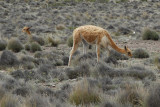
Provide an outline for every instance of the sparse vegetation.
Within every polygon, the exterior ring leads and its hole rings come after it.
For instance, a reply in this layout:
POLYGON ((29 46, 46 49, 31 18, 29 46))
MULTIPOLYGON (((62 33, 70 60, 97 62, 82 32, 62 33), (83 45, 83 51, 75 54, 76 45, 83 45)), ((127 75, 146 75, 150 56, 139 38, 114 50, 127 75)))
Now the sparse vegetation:
POLYGON ((158 40, 159 38, 159 37, 158 33, 154 31, 147 28, 147 30, 146 28, 143 32, 143 37, 142 35, 143 40, 158 40))
POLYGON ((31 45, 31 52, 41 51, 42 50, 40 45, 36 42, 32 42, 31 45))
POLYGON ((149 54, 143 49, 136 49, 133 53, 133 57, 136 58, 149 58, 149 54))
MULTIPOLYGON (((0 39, 0 107, 160 107, 160 86, 159 82, 160 64, 159 46, 160 44, 159 31, 160 27, 158 23, 159 19, 159 15, 157 10, 160 4, 156 2, 149 2, 145 0, 63 0, 0 0, 0 39), (100 52, 100 58, 98 63, 97 58, 96 44, 92 45, 91 43, 92 48, 87 50, 86 54, 83 53, 83 43, 79 43, 79 47, 73 55, 71 66, 68 67, 69 56, 73 42, 73 31, 78 27, 86 24, 99 26, 107 30, 118 47, 123 49, 126 44, 131 50, 133 55, 131 58, 124 54, 119 53, 109 46, 110 51, 110 56, 107 56, 107 49, 103 48, 100 52), (9 49, 7 44, 11 41, 12 44, 14 40, 16 45, 9 45, 15 49, 9 49), (141 31, 145 26, 149 26, 148 31, 141 31), (31 32, 21 32, 25 29, 31 32), (19 48, 19 46, 25 47, 24 49, 19 48)), ((81 37, 86 32, 80 33, 81 37)))
POLYGON ((16 52, 20 52, 23 48, 23 46, 19 40, 15 38, 13 38, 9 40, 7 46, 8 49, 13 51, 16 52))

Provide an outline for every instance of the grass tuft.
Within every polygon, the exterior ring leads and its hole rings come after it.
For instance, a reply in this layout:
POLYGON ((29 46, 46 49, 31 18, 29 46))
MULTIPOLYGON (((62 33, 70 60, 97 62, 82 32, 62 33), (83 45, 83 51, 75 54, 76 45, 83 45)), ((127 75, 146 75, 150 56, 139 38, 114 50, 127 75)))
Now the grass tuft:
POLYGON ((21 43, 18 39, 13 38, 9 40, 7 46, 8 49, 13 51, 14 52, 19 52, 23 49, 23 45, 21 43))
POLYGON ((82 105, 87 105, 92 103, 96 103, 94 104, 101 102, 99 94, 95 91, 94 91, 92 87, 91 89, 87 82, 82 83, 84 84, 78 84, 75 88, 71 93, 69 97, 69 101, 73 104, 77 105, 75 106, 82 105))

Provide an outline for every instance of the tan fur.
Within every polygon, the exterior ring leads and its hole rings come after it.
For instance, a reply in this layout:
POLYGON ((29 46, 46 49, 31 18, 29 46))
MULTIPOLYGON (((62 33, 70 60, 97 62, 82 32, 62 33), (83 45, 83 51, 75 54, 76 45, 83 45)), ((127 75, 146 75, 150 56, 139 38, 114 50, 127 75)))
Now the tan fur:
MULTIPOLYGON (((71 50, 69 59, 68 66, 70 65, 72 56, 75 51, 77 50, 78 46, 78 45, 82 40, 82 39, 86 41, 87 43, 92 44, 96 44, 97 56, 97 62, 99 61, 100 51, 100 47, 102 46, 108 50, 109 53, 108 45, 109 46, 110 46, 117 51, 121 53, 126 54, 129 56, 132 56, 130 49, 128 49, 125 45, 125 49, 122 49, 117 46, 113 41, 111 37, 106 30, 100 27, 91 25, 84 25, 86 26, 81 26, 77 28, 73 31, 73 45, 72 50, 71 50)), ((85 47, 84 45, 83 47, 85 47)))
POLYGON ((22 30, 22 31, 27 33, 29 37, 32 37, 31 32, 28 30, 31 28, 27 27, 24 27, 22 30))

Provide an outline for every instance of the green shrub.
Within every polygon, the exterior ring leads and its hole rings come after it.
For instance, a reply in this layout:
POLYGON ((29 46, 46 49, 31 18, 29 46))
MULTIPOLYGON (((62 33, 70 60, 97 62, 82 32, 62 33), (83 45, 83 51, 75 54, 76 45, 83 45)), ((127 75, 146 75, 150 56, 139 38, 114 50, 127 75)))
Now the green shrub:
POLYGON ((30 51, 31 50, 31 46, 28 42, 27 44, 25 44, 24 48, 25 46, 25 50, 30 51))
POLYGON ((8 49, 14 51, 15 52, 19 52, 23 49, 23 45, 21 43, 18 39, 13 38, 9 40, 7 46, 8 49))
POLYGON ((73 93, 72 91, 69 97, 69 101, 77 106, 80 105, 85 105, 93 103, 98 103, 100 102, 100 98, 99 94, 94 91, 93 88, 91 88, 88 84, 88 82, 84 82, 83 84, 78 84, 73 91, 73 93))
POLYGON ((7 46, 7 42, 3 40, 0 40, 0 51, 5 50, 6 46, 7 46))
POLYGON ((68 38, 67 43, 68 46, 71 47, 73 46, 73 37, 72 36, 68 38))
POLYGON ((59 41, 57 40, 52 39, 54 38, 48 37, 48 42, 52 45, 50 46, 57 47, 59 45, 59 41))
POLYGON ((31 45, 31 52, 41 51, 41 46, 36 42, 32 42, 31 45))
POLYGON ((145 40, 158 40, 159 38, 159 37, 158 33, 154 31, 149 29, 145 29, 143 32, 142 39, 145 40))
POLYGON ((149 58, 149 54, 143 49, 136 49, 133 53, 133 57, 136 58, 149 58))

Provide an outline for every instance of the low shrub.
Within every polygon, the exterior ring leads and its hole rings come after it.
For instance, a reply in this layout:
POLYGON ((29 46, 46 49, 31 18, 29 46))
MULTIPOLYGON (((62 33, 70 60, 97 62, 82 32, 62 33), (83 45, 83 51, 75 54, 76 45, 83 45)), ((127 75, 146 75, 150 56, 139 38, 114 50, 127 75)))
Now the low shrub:
POLYGON ((29 96, 31 90, 28 88, 24 86, 20 87, 19 87, 12 91, 14 92, 11 93, 22 96, 23 97, 29 96))
POLYGON ((116 51, 112 50, 110 52, 110 56, 108 57, 114 57, 116 61, 117 60, 128 60, 128 57, 116 51))
POLYGON ((89 76, 90 74, 90 68, 89 64, 85 63, 83 64, 79 65, 81 66, 76 67, 73 69, 69 69, 69 68, 65 70, 67 71, 65 71, 69 79, 73 79, 78 77, 89 76))
POLYGON ((41 51, 42 50, 40 45, 36 42, 32 42, 31 45, 31 50, 32 52, 41 51))
POLYGON ((31 46, 28 42, 27 44, 25 44, 24 48, 26 49, 24 50, 30 51, 31 50, 31 46))
POLYGON ((67 45, 70 47, 74 46, 73 45, 73 36, 70 36, 67 41, 67 45))
POLYGON ((57 47, 58 46, 60 42, 57 40, 52 39, 54 38, 48 37, 48 42, 52 45, 50 46, 57 47))
POLYGON ((82 105, 87 105, 93 103, 97 103, 101 102, 99 94, 95 91, 94 91, 92 87, 91 89, 87 82, 83 82, 85 83, 82 83, 76 86, 72 92, 71 93, 69 97, 69 101, 73 104, 77 105, 75 106, 82 105))
POLYGON ((3 82, 2 87, 4 87, 4 89, 9 90, 11 90, 18 86, 18 82, 14 79, 10 78, 10 79, 4 81, 4 84, 3 82))
POLYGON ((11 74, 15 79, 19 79, 24 78, 24 74, 23 71, 19 70, 18 70, 11 72, 10 76, 11 74))
POLYGON ((0 40, 0 51, 5 50, 7 46, 7 42, 4 40, 0 40))
POLYGON ((45 44, 45 40, 41 37, 33 36, 30 41, 32 42, 36 42, 41 45, 41 46, 45 44))
POLYGON ((142 39, 145 40, 158 40, 159 38, 159 37, 158 33, 154 31, 147 28, 147 30, 146 28, 143 32, 142 39))
POLYGON ((13 38, 9 40, 7 46, 8 49, 14 51, 15 52, 19 52, 23 49, 23 45, 21 43, 18 39, 13 38))
POLYGON ((133 58, 149 58, 149 54, 143 49, 136 49, 133 53, 133 58))
POLYGON ((37 58, 41 58, 42 54, 42 52, 37 51, 36 53, 35 51, 34 57, 37 58))
POLYGON ((19 65, 19 61, 17 57, 13 52, 6 50, 4 50, 1 56, 0 60, 0 64, 6 66, 12 66, 19 65))

